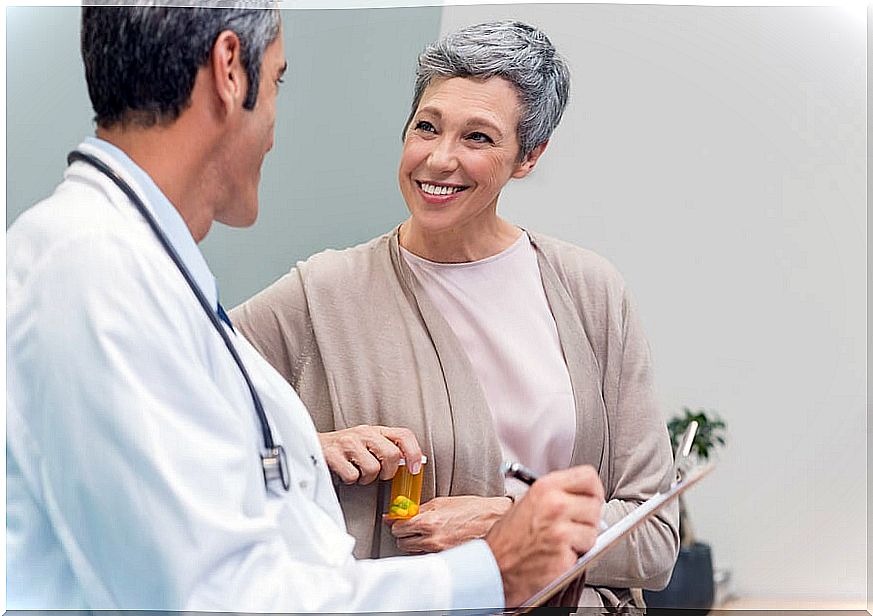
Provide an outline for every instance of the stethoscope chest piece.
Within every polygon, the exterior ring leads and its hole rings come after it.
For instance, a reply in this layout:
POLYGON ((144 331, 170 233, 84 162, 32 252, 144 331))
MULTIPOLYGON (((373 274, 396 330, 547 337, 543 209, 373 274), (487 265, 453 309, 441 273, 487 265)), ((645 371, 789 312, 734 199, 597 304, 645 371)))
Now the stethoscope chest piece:
POLYGON ((285 451, 282 445, 278 445, 266 453, 261 455, 263 473, 265 482, 268 488, 279 485, 284 491, 288 491, 290 487, 290 476, 285 451))

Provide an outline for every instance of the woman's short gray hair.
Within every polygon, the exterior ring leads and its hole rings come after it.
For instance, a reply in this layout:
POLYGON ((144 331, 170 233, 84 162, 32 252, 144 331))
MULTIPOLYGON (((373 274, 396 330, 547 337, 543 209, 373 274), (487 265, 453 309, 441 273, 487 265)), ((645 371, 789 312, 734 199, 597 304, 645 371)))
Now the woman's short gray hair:
POLYGON ((524 159, 534 148, 548 140, 560 121, 569 98, 569 69, 546 35, 536 28, 523 22, 510 20, 473 25, 449 34, 426 47, 419 57, 411 112, 404 128, 404 137, 426 88, 434 79, 457 77, 484 79, 500 77, 510 82, 518 92, 522 105, 521 116, 517 129, 520 151, 519 160, 524 159))

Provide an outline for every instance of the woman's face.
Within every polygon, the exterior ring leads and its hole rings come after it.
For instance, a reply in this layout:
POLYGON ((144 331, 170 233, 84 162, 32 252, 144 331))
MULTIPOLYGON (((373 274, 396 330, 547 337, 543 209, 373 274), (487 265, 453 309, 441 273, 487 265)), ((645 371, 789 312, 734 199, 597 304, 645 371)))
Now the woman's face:
POLYGON ((487 223, 496 217, 496 203, 501 190, 511 177, 521 178, 529 173, 544 146, 539 147, 523 161, 517 161, 520 150, 516 132, 520 114, 520 100, 513 86, 503 78, 495 77, 485 81, 467 78, 454 78, 435 80, 426 88, 406 133, 399 169, 399 183, 401 191, 417 227, 427 232, 459 231, 476 228, 477 223, 487 223))

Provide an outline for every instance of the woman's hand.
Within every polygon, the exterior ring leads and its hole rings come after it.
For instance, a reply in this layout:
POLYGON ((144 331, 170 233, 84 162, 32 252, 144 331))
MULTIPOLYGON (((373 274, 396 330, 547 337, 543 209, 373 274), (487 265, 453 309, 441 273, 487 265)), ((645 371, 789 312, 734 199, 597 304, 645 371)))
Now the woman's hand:
POLYGON ((511 508, 512 502, 508 497, 451 496, 447 497, 437 497, 423 504, 418 515, 408 520, 395 520, 391 526, 391 532, 396 538, 398 548, 408 553, 438 552, 473 539, 484 537, 494 523, 511 508))
POLYGON ((322 449, 329 468, 346 484, 359 483, 365 485, 371 483, 378 478, 385 480, 391 479, 397 471, 399 460, 403 458, 413 474, 420 472, 422 452, 414 434, 406 428, 361 425, 352 428, 318 434, 322 449))

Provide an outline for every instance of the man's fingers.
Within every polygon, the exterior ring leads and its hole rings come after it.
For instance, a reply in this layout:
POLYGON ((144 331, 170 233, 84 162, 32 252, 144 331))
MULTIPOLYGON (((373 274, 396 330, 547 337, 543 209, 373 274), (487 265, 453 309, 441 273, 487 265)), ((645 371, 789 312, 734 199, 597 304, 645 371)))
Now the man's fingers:
POLYGON ((598 533, 596 527, 586 524, 571 523, 570 528, 568 532, 570 536, 569 545, 577 554, 581 555, 591 549, 596 541, 598 533))
POLYGON ((409 469, 414 475, 420 471, 422 454, 420 446, 413 432, 406 428, 388 427, 379 427, 381 434, 399 448, 404 459, 409 469))
POLYGON ((575 523, 592 526, 599 530, 599 525, 603 504, 603 502, 592 496, 580 496, 574 495, 569 497, 566 507, 566 512, 570 520, 575 523))
POLYGON ((604 497, 604 490, 597 471, 591 466, 577 466, 549 473, 537 482, 545 481, 571 494, 588 495, 598 498, 602 501, 604 497))
POLYGON ((598 532, 603 503, 600 497, 589 494, 579 494, 570 492, 551 484, 542 484, 538 481, 531 489, 526 499, 530 498, 536 502, 536 508, 540 519, 547 523, 570 523, 588 526, 598 532))
POLYGON ((524 498, 495 524, 485 536, 503 576, 507 605, 514 605, 559 571, 566 570, 580 554, 587 552, 595 544, 598 533, 598 524, 603 502, 603 487, 596 471, 591 467, 580 466, 547 474, 533 484, 524 498))

